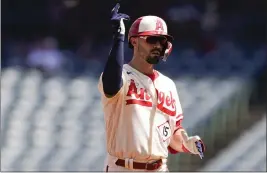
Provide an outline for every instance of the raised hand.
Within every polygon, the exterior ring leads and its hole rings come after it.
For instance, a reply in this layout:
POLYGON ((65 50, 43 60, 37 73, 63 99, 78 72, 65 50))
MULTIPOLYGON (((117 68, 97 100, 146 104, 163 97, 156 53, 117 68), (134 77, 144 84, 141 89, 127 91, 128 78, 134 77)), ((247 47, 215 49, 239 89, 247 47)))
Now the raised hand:
POLYGON ((116 33, 119 33, 125 35, 125 26, 123 20, 128 20, 131 18, 126 14, 122 13, 118 13, 119 7, 120 9, 120 5, 118 2, 112 10, 111 13, 111 19, 112 27, 116 35, 116 33))

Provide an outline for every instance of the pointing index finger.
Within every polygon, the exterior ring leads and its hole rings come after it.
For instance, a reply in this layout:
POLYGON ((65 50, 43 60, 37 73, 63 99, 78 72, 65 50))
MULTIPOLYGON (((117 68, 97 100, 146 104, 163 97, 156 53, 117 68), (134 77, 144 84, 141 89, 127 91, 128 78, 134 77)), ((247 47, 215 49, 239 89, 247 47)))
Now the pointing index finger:
POLYGON ((118 2, 112 10, 112 14, 114 14, 118 13, 119 7, 120 9, 120 4, 118 2))

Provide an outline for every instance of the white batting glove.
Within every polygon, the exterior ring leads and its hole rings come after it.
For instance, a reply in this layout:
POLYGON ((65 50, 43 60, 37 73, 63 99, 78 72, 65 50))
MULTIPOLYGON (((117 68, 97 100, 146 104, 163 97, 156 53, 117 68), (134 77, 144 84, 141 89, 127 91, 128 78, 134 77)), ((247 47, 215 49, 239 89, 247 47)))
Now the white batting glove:
POLYGON ((119 31, 121 35, 125 35, 125 25, 123 20, 125 19, 123 18, 121 19, 120 20, 120 24, 119 31))
POLYGON ((199 155, 201 159, 204 157, 205 146, 203 142, 199 136, 193 136, 189 137, 186 132, 182 132, 183 142, 183 147, 191 153, 194 154, 199 155))

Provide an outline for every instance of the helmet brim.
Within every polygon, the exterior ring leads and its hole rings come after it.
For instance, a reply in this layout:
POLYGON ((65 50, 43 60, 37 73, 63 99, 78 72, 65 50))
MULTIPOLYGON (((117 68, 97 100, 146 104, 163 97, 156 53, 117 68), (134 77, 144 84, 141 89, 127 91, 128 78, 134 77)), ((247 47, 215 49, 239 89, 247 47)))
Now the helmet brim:
POLYGON ((164 33, 148 32, 145 32, 137 34, 137 36, 165 36, 169 42, 172 42, 174 39, 172 36, 164 33))
POLYGON ((174 39, 173 36, 163 33, 155 33, 154 31, 152 32, 145 32, 139 33, 135 35, 130 36, 128 41, 129 45, 129 48, 133 48, 132 44, 130 42, 131 37, 146 36, 163 36, 167 38, 167 41, 172 42, 173 42, 174 39))

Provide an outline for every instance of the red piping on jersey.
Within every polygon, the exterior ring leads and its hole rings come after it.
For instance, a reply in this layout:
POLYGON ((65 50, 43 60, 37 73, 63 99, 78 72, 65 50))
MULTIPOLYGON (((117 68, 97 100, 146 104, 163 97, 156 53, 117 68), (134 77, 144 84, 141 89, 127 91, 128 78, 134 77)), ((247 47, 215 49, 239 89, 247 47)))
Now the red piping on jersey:
POLYGON ((147 76, 154 82, 154 81, 159 75, 157 71, 155 70, 154 69, 152 74, 144 74, 147 76))

